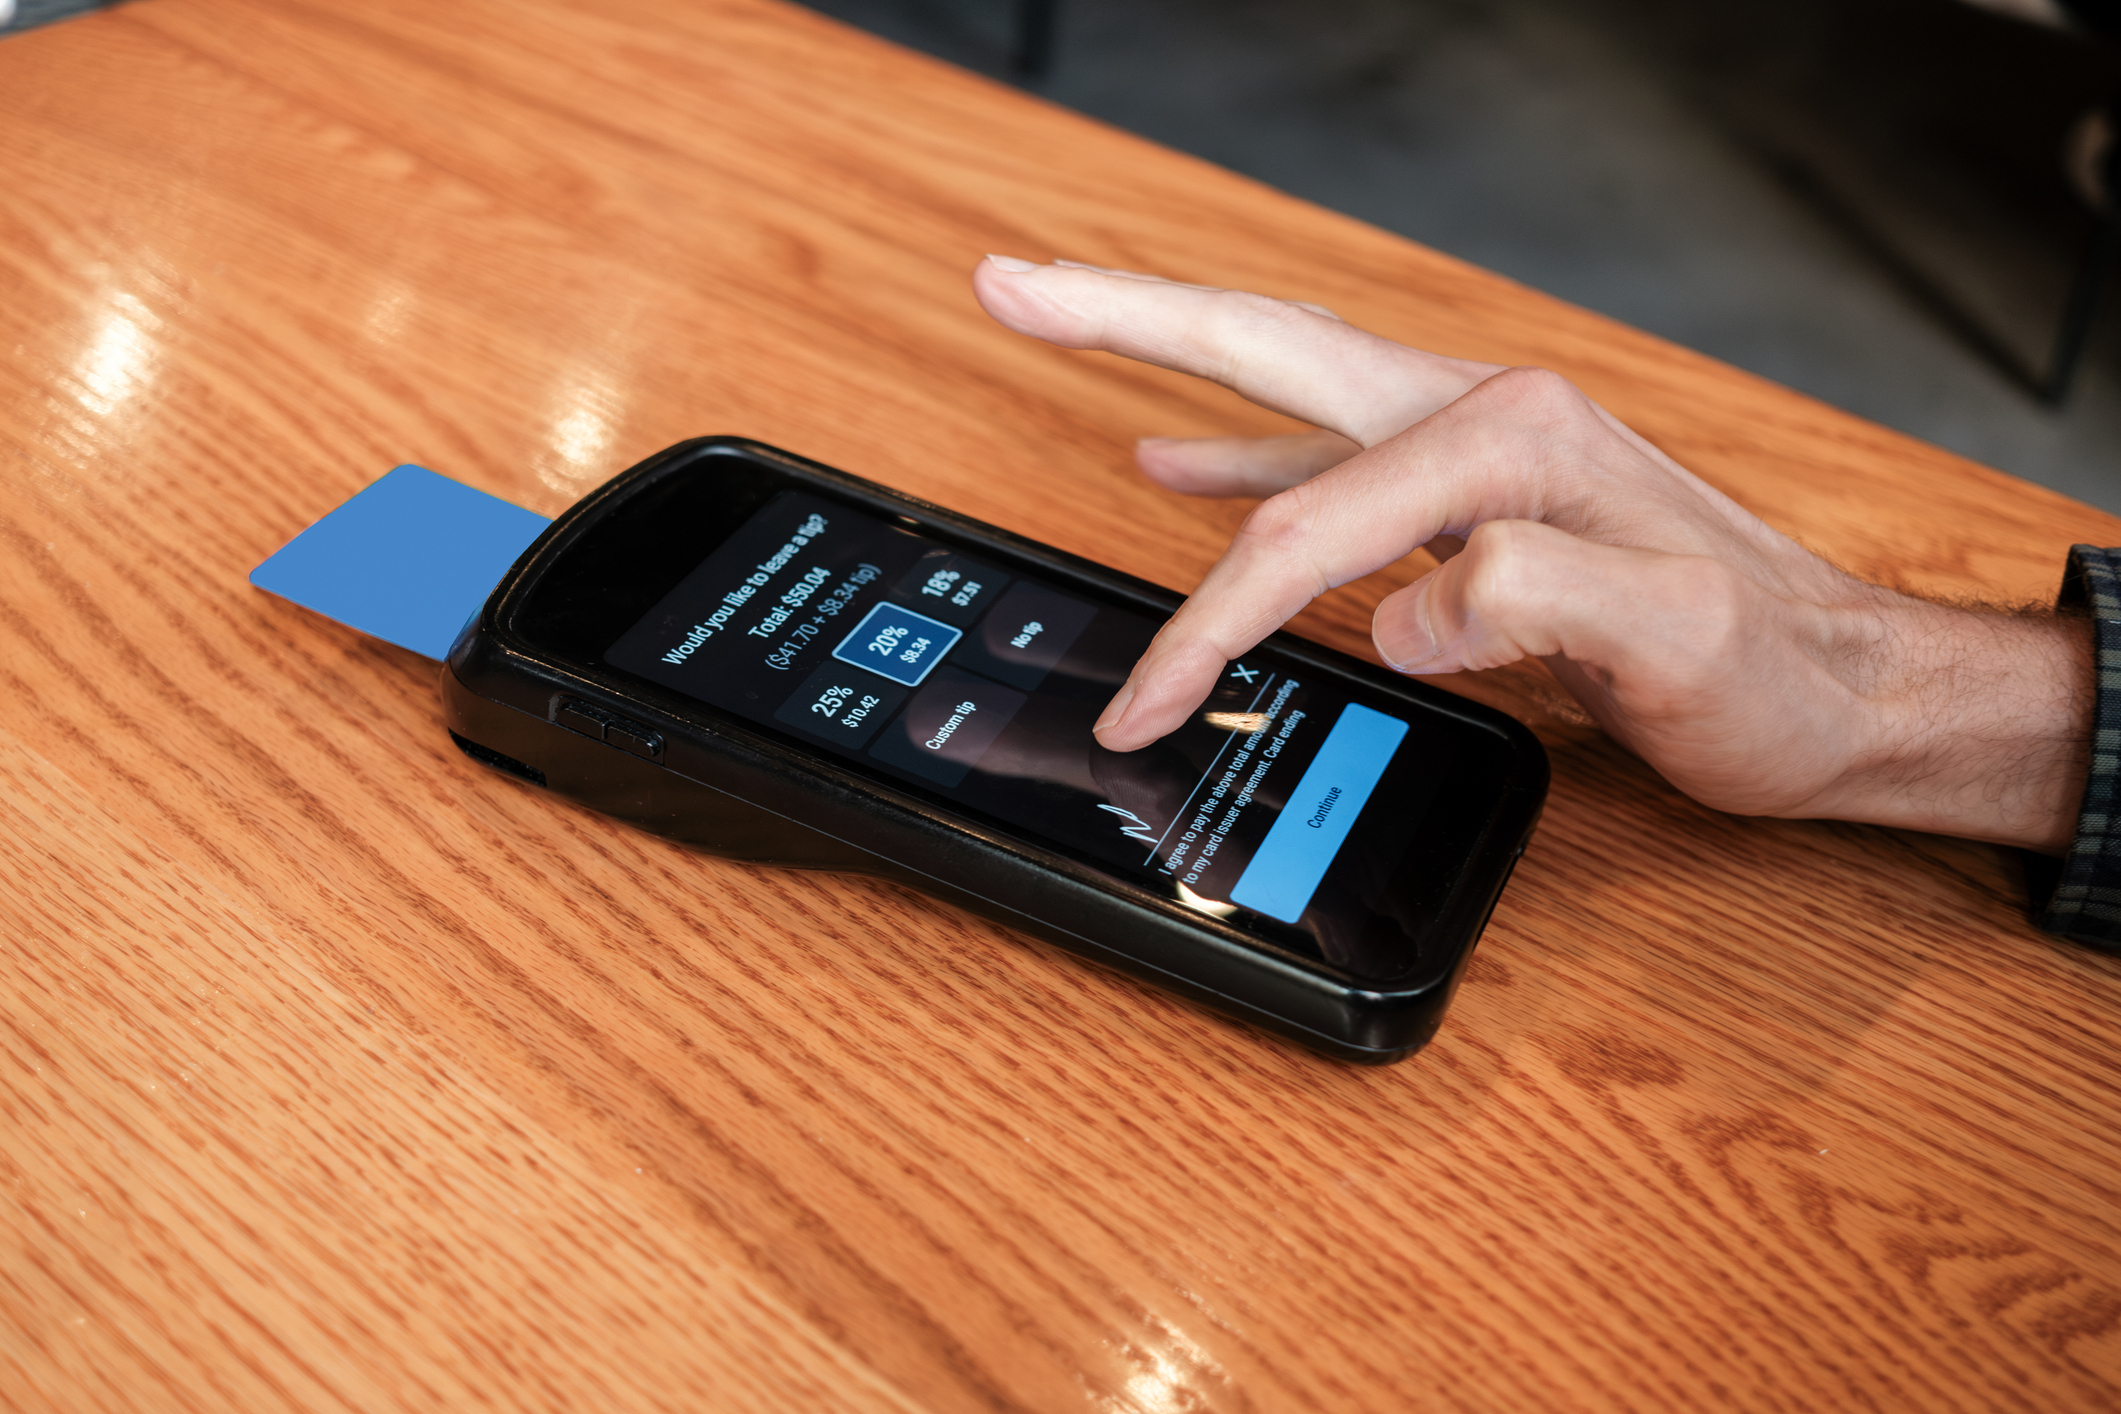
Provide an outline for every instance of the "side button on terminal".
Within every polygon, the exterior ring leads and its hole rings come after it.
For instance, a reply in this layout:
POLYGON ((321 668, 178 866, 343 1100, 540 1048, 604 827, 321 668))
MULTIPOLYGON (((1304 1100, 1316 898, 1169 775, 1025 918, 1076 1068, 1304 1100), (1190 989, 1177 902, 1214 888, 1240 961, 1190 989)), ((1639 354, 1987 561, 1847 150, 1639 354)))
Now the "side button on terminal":
POLYGON ((556 708, 553 720, 559 725, 645 759, 660 760, 664 744, 659 733, 644 725, 598 707, 570 699, 562 699, 556 708))
POLYGON ((641 725, 622 719, 614 719, 607 727, 605 738, 607 744, 649 760, 657 759, 662 755, 663 744, 660 735, 641 725))
POLYGON ((556 723, 581 734, 600 740, 604 739, 608 715, 599 710, 580 703, 566 701, 559 706, 554 717, 556 723))

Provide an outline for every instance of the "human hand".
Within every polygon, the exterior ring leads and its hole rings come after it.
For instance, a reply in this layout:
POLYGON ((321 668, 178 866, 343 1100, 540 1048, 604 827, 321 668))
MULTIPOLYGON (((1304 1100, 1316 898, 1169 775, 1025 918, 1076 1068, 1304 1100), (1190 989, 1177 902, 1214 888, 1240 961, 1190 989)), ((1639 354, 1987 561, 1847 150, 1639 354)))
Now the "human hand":
POLYGON ((1433 676, 1540 657, 1603 727, 1695 799, 1737 813, 1868 820, 2060 851, 2071 838, 2087 763, 2091 702, 2089 636, 2082 624, 2052 616, 1942 606, 1869 585, 1832 567, 1686 471, 1554 373, 1441 358, 1362 331, 1315 307, 1125 273, 990 257, 973 275, 981 304, 1006 327, 1067 347, 1105 350, 1211 379, 1320 429, 1294 438, 1145 441, 1137 455, 1150 476, 1188 493, 1266 496, 1188 601, 1159 634, 1096 726, 1105 747, 1132 751, 1172 731, 1204 700, 1223 668, 1325 592, 1427 546, 1443 564, 1378 604, 1372 634, 1385 663, 1404 673, 1433 676))

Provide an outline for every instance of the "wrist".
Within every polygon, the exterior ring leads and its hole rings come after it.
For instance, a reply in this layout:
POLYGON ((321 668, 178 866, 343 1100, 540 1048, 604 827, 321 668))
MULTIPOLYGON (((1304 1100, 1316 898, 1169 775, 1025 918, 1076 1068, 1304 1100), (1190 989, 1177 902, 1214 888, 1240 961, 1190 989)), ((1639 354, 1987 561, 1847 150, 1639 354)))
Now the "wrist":
POLYGON ((2074 836, 2090 757, 2094 689, 2090 626, 2081 618, 2045 613, 1956 608, 1879 590, 1880 599, 1850 610, 1866 626, 1848 654, 1845 681, 1872 727, 1836 785, 1826 812, 1836 817, 1998 842, 2053 854, 2065 852, 2074 836))

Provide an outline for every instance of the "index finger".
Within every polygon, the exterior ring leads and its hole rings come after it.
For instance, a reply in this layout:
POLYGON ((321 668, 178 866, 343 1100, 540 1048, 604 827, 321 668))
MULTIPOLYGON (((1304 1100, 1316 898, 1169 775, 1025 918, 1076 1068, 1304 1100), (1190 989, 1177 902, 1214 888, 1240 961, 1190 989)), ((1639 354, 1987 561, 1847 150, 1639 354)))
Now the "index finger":
POLYGON ((1103 350, 1215 381, 1260 404, 1370 446, 1434 412, 1500 368, 1426 353, 1356 328, 1319 309, 1254 294, 1071 265, 1042 265, 990 255, 974 270, 974 291, 987 312, 1010 329, 1069 348, 1103 350))
POLYGON ((1390 564, 1444 533, 1461 532, 1513 501, 1490 483, 1473 482, 1455 471, 1473 461, 1461 437, 1425 422, 1259 505, 1244 523, 1229 547, 1181 608, 1161 629, 1093 729, 1101 745, 1118 752, 1138 749, 1176 729, 1213 688, 1226 664, 1244 654, 1326 591, 1390 564))

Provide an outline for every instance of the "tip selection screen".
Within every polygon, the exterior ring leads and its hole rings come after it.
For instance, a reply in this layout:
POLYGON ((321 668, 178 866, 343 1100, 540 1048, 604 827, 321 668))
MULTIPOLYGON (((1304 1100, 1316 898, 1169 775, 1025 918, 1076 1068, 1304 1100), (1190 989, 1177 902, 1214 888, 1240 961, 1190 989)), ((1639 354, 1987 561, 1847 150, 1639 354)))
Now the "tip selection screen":
POLYGON ((606 652, 611 664, 757 722, 770 722, 1108 865, 1214 915, 1248 910, 1313 932, 1329 957, 1339 950, 1333 913, 1370 915, 1395 859, 1351 860, 1343 847, 1366 808, 1415 815, 1427 800, 1374 798, 1410 731, 1406 721, 1309 685, 1270 651, 1228 665, 1213 696, 1184 728, 1138 753, 1110 753, 1089 729, 1161 624, 1150 616, 1091 602, 821 497, 789 491, 755 514, 606 652))

